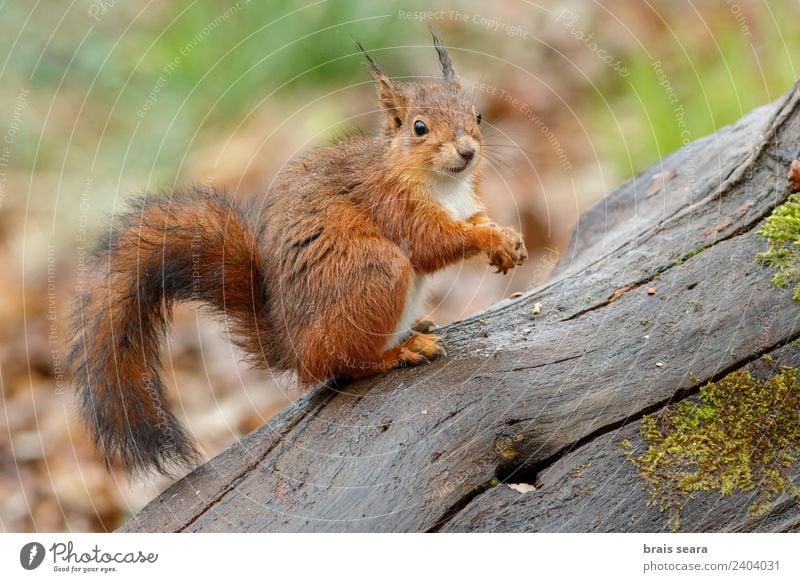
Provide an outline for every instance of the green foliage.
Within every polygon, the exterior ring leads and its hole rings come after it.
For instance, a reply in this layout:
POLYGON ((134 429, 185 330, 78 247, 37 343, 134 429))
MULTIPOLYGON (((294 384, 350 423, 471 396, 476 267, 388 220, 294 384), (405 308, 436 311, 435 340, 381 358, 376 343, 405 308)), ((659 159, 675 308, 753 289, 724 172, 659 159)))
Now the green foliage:
MULTIPOLYGON (((733 123, 755 107, 773 101, 782 95, 796 80, 794 57, 800 47, 800 20, 790 16, 796 8, 776 1, 763 11, 750 12, 749 30, 744 31, 726 3, 719 3, 712 29, 707 27, 706 33, 693 26, 667 26, 669 33, 653 42, 645 42, 647 51, 633 52, 622 61, 631 74, 625 77, 606 75, 598 81, 598 94, 588 97, 592 105, 586 109, 593 134, 605 136, 598 147, 610 158, 621 175, 630 177, 683 145, 733 123), (654 62, 662 63, 663 76, 655 70, 654 62), (781 30, 775 33, 766 33, 777 23, 781 30), (609 101, 609 95, 614 97, 613 106, 609 101)), ((667 19, 679 18, 676 12, 684 10, 677 4, 659 3, 659 13, 669 10, 667 19)), ((605 37, 601 31, 597 34, 602 42, 612 42, 612 27, 605 37)))
MULTIPOLYGON (((454 51, 458 68, 490 84, 518 94, 537 86, 533 73, 546 85, 555 74, 562 94, 569 97, 571 111, 585 127, 603 163, 609 160, 620 177, 630 176, 683 145, 735 120, 754 107, 777 99, 795 80, 793 57, 800 49, 800 22, 791 3, 754 4, 748 11, 746 30, 728 5, 707 6, 687 19, 683 6, 663 1, 643 20, 637 9, 619 5, 612 11, 582 9, 578 29, 593 38, 599 48, 619 59, 628 74, 620 75, 606 67, 559 21, 552 30, 567 47, 565 65, 558 59, 545 59, 540 37, 544 26, 554 26, 538 10, 524 4, 497 12, 497 19, 523 27, 529 38, 513 38, 469 18, 482 15, 472 1, 393 0, 381 3, 346 1, 311 2, 302 5, 292 1, 199 0, 191 3, 157 3, 144 9, 136 2, 109 2, 97 21, 84 9, 47 10, 21 2, 4 3, 0 9, 0 53, 8 55, 3 78, 6 87, 29 86, 35 90, 29 111, 49 111, 51 94, 82 111, 71 153, 87 151, 88 159, 70 160, 73 166, 89 165, 116 180, 121 159, 137 184, 141 175, 152 175, 154 183, 176 179, 177 170, 198 139, 233 126, 257 109, 274 106, 276 123, 286 102, 289 110, 333 91, 370 80, 353 47, 351 35, 360 39, 386 69, 398 77, 436 72, 428 50, 404 48, 429 42, 424 21, 399 17, 400 12, 451 10, 468 17, 466 21, 447 17, 435 22, 454 51), (527 70, 518 83, 503 68, 490 66, 496 56, 527 70), (614 24, 626 21, 637 22, 654 36, 643 40, 633 29, 624 33, 614 24), (98 121, 84 130, 84 116, 98 121), (136 114, 147 105, 146 116, 136 114)), ((60 140, 38 140, 35 123, 28 123, 30 146, 16 155, 17 166, 32 170, 35 156, 38 170, 60 172, 65 150, 60 140)), ((540 105, 548 113, 547 125, 561 136, 558 97, 553 103, 540 105)), ((17 150, 29 142, 20 138, 17 150)))
POLYGON ((789 491, 800 503, 800 490, 793 482, 788 470, 797 460, 800 453, 800 388, 797 370, 782 366, 779 373, 765 381, 757 380, 747 370, 731 373, 718 383, 710 383, 701 388, 698 403, 685 400, 656 415, 643 417, 640 433, 649 446, 643 453, 637 455, 630 441, 622 442, 626 458, 635 465, 651 496, 650 503, 670 512, 670 522, 674 530, 679 529, 681 512, 697 491, 717 491, 726 496, 738 491, 745 492, 756 491, 759 497, 749 510, 752 515, 764 515, 776 495, 789 491))
MULTIPOLYGON (((98 120, 90 133, 79 134, 86 122, 78 127, 77 142, 84 138, 89 160, 72 161, 80 166, 91 164, 95 172, 116 176, 122 159, 135 182, 151 174, 154 183, 174 181, 188 151, 204 136, 233 125, 262 107, 279 109, 289 102, 288 112, 332 89, 372 82, 351 40, 356 36, 394 76, 437 71, 433 58, 420 65, 403 60, 400 47, 428 42, 427 31, 419 22, 397 20, 397 9, 419 10, 422 0, 407 0, 389 5, 337 1, 308 3, 304 6, 290 0, 250 1, 238 0, 201 0, 190 3, 163 3, 143 9, 135 3, 113 2, 97 21, 87 14, 87 9, 40 11, 23 3, 0 7, 0 24, 6 24, 0 37, 0 54, 10 55, 3 79, 7 86, 32 86, 36 91, 27 113, 33 112, 36 98, 54 95, 72 105, 70 110, 98 120), (33 10, 37 15, 27 20, 33 10), (78 111, 85 98, 85 108, 78 111)), ((33 171, 33 156, 37 156, 38 171, 61 166, 64 155, 62 140, 45 140, 42 151, 35 147, 39 137, 32 134, 33 147, 14 156, 17 166, 33 171)), ((25 123, 23 130, 35 131, 34 123, 25 123)), ((47 112, 48 102, 36 106, 47 112)), ((363 89, 371 96, 371 86, 363 89)))
POLYGON ((792 195, 787 202, 777 207, 766 220, 766 226, 757 232, 769 240, 770 246, 769 250, 756 256, 757 263, 778 269, 777 273, 773 276, 772 283, 781 289, 794 284, 792 299, 800 302, 800 267, 797 254, 800 247, 800 195, 792 195))

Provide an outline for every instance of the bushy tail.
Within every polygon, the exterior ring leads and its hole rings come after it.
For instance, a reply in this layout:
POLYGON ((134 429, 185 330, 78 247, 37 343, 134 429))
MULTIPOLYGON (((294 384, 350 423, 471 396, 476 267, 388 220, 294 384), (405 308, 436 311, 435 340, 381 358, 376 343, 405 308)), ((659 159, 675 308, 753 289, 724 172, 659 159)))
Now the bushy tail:
POLYGON ((265 289, 257 237, 251 223, 234 201, 218 193, 196 189, 167 197, 145 198, 134 202, 130 211, 121 216, 98 246, 93 258, 93 281, 79 298, 73 316, 73 341, 69 358, 75 377, 81 414, 108 465, 117 458, 129 474, 141 474, 151 470, 170 475, 177 468, 194 465, 200 458, 194 443, 167 406, 165 389, 160 378, 159 342, 165 334, 174 300, 200 300, 212 306, 230 323, 231 336, 255 361, 263 363, 266 346, 265 289))

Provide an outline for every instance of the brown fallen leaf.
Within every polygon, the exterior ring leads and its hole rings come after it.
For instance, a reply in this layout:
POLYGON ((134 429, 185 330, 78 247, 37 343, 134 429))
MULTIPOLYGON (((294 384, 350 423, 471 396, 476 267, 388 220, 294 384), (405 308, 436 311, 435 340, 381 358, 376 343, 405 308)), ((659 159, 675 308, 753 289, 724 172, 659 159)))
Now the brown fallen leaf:
POLYGON ((655 295, 657 292, 657 287, 656 287, 652 286, 654 287, 649 287, 647 290, 648 295, 655 295))

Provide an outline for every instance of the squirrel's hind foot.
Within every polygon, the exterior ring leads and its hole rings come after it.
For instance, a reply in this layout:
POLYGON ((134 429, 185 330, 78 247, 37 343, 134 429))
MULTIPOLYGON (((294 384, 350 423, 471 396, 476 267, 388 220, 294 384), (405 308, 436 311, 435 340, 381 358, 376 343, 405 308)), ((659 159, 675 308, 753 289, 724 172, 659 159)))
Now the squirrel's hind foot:
POLYGON ((408 340, 400 346, 399 353, 397 357, 398 362, 397 366, 413 366, 430 361, 440 355, 447 355, 442 343, 442 339, 438 336, 434 334, 424 333, 412 333, 408 340))
POLYGON ((439 336, 432 334, 412 332, 409 338, 401 344, 378 354, 373 358, 356 361, 346 368, 340 368, 332 373, 324 369, 315 370, 308 366, 301 367, 298 373, 301 384, 308 386, 315 384, 323 377, 334 377, 353 380, 384 373, 396 368, 415 366, 429 362, 437 357, 446 355, 442 340, 439 336))

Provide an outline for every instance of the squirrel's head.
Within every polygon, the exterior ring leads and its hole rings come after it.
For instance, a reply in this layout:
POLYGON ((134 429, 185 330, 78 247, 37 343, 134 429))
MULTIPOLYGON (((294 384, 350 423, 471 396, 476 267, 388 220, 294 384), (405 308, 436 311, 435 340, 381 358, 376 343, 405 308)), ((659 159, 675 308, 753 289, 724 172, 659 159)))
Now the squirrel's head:
POLYGON ((385 115, 384 133, 391 139, 387 154, 390 167, 399 169, 407 176, 417 175, 421 180, 430 180, 432 173, 461 177, 474 171, 479 164, 482 156, 481 114, 475 107, 472 96, 464 91, 459 80, 456 76, 447 50, 435 34, 431 31, 443 74, 442 79, 398 83, 390 78, 356 41, 357 47, 362 53, 376 82, 380 106, 385 115))

